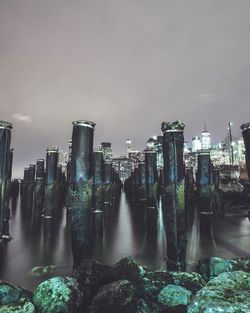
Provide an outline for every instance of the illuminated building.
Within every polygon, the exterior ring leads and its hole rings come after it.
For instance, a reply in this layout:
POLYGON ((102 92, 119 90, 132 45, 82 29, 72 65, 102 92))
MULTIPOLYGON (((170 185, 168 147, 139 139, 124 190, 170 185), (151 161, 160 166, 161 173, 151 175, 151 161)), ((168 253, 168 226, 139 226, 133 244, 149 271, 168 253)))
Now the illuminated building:
POLYGON ((211 147, 211 142, 210 133, 207 131, 206 126, 205 124, 205 128, 203 132, 202 131, 201 146, 203 150, 210 149, 211 147))
POLYGON ((198 152, 196 151, 201 150, 201 142, 200 137, 196 136, 192 138, 192 152, 198 152))
POLYGON ((126 145, 127 159, 129 156, 129 154, 132 148, 132 143, 130 139, 127 139, 126 141, 126 145))

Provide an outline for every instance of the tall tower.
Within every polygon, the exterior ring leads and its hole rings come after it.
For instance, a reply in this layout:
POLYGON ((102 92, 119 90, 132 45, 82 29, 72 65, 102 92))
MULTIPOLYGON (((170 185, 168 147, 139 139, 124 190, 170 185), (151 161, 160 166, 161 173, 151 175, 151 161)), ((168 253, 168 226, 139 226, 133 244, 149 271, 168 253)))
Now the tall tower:
POLYGON ((201 150, 201 142, 200 137, 196 137, 198 136, 192 138, 192 152, 198 152, 196 151, 201 150))
POLYGON ((126 147, 127 159, 129 157, 129 153, 130 153, 132 147, 132 143, 130 139, 127 139, 126 142, 126 147))
POLYGON ((206 123, 204 123, 204 131, 202 133, 201 143, 202 145, 202 149, 210 149, 211 147, 211 140, 209 131, 206 128, 206 123))

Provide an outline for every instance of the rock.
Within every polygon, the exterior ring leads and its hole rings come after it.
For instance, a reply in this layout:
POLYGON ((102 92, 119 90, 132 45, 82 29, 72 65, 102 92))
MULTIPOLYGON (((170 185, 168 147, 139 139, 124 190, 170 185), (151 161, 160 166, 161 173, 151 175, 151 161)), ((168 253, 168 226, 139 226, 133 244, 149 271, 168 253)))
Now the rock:
POLYGON ((79 267, 74 270, 74 275, 77 281, 74 287, 76 298, 75 303, 77 312, 85 312, 91 303, 94 296, 97 292, 100 287, 99 279, 102 273, 111 267, 104 265, 93 259, 84 259, 79 267))
POLYGON ((138 266, 138 265, 132 257, 128 257, 122 259, 117 263, 112 266, 108 269, 103 272, 100 277, 100 284, 102 285, 107 284, 113 281, 122 280, 127 280, 131 282, 131 283, 135 283, 144 275, 145 271, 142 266, 138 266))
POLYGON ((92 300, 94 295, 92 291, 89 286, 80 284, 77 280, 73 288, 73 293, 75 294, 74 298, 75 304, 74 313, 81 312, 79 313, 86 312, 87 312, 87 309, 91 303, 92 300))
POLYGON ((192 293, 186 289, 180 286, 173 285, 171 284, 162 289, 158 296, 158 301, 167 312, 185 312, 188 304, 190 303, 190 300, 192 293))
POLYGON ((189 290, 194 294, 206 285, 206 283, 204 279, 203 279, 201 275, 195 272, 170 272, 171 275, 173 280, 173 284, 176 285, 181 286, 189 290))
POLYGON ((159 270, 151 272, 146 272, 142 279, 139 281, 136 287, 137 294, 139 298, 143 298, 144 299, 148 302, 150 303, 156 301, 159 293, 163 288, 169 284, 173 283, 173 278, 169 271, 162 270, 159 270))
POLYGON ((0 281, 0 313, 11 312, 30 313, 35 312, 35 308, 34 306, 30 301, 30 299, 32 295, 32 293, 22 288, 13 285, 5 281, 0 281))
POLYGON ((250 313, 250 274, 242 271, 237 271, 235 272, 231 272, 223 273, 219 275, 215 278, 209 281, 208 284, 197 293, 188 308, 188 313, 197 313, 204 312, 215 313, 219 312, 228 313, 250 313))
POLYGON ((250 258, 237 258, 227 259, 216 257, 210 257, 212 258, 207 258, 200 261, 199 262, 198 267, 198 271, 206 281, 212 279, 222 273, 242 270, 243 271, 250 272, 250 258))
POLYGON ((28 299, 30 299, 32 295, 32 293, 27 290, 9 283, 9 282, 4 281, 0 280, 0 306, 10 304, 16 302, 17 302, 23 298, 28 299))
POLYGON ((104 265, 97 261, 93 259, 84 259, 79 267, 77 267, 74 271, 74 275, 76 278, 80 283, 84 283, 87 278, 90 277, 99 278, 102 273, 110 268, 110 266, 104 265))
POLYGON ((58 270, 59 267, 60 269, 60 266, 56 265, 49 265, 47 266, 37 266, 31 269, 33 270, 30 271, 30 275, 36 277, 38 277, 44 275, 53 273, 58 270))
POLYGON ((41 313, 55 313, 74 312, 74 305, 75 301, 74 286, 76 282, 76 279, 68 277, 63 277, 57 276, 59 277, 54 277, 50 279, 46 280, 39 285, 34 292, 33 297, 33 302, 38 308, 41 313))
POLYGON ((137 303, 136 303, 134 312, 137 313, 150 313, 154 312, 152 310, 143 299, 139 299, 141 300, 137 301, 137 303))
POLYGON ((9 303, 8 305, 4 305, 0 307, 0 313, 35 313, 35 307, 32 302, 24 298, 23 298, 18 301, 19 302, 13 303, 9 303))
POLYGON ((103 286, 98 292, 94 298, 90 307, 90 313, 116 313, 121 312, 119 313, 125 312, 128 305, 132 302, 134 295, 134 289, 130 282, 126 280, 120 280, 103 286))

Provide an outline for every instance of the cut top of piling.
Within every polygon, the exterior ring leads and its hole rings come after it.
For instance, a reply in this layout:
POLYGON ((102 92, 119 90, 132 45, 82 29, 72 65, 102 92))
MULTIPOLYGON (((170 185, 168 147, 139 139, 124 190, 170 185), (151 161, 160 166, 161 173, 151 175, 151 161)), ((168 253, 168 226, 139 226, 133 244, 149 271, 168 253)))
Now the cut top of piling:
POLYGON ((210 155, 210 149, 200 149, 202 150, 198 150, 197 153, 199 155, 210 155))
POLYGON ((86 120, 76 120, 78 121, 74 121, 71 123, 75 126, 79 126, 88 127, 94 129, 96 124, 94 122, 86 120))
POLYGON ((58 153, 59 151, 58 147, 52 146, 54 147, 49 147, 46 149, 47 153, 58 153))
POLYGON ((8 129, 12 129, 13 125, 12 127, 12 123, 4 121, 0 121, 0 128, 8 129))
POLYGON ((241 130, 243 131, 249 129, 250 129, 250 122, 246 123, 245 123, 241 125, 241 130))
POLYGON ((185 125, 184 123, 180 121, 170 122, 163 121, 161 125, 161 128, 162 132, 183 132, 184 130, 185 125))

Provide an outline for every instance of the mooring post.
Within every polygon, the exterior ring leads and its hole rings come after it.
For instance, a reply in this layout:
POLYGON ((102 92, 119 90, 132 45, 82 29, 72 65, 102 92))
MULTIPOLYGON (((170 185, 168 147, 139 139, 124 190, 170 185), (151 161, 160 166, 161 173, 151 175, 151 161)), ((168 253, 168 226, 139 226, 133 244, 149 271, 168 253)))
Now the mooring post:
POLYGON ((198 205, 200 217, 200 228, 202 232, 207 233, 211 233, 211 225, 213 212, 211 199, 212 195, 211 167, 210 150, 200 150, 197 155, 198 159, 198 170, 197 179, 198 205))
POLYGON ((47 149, 46 158, 46 164, 45 185, 45 199, 44 214, 45 218, 52 218, 56 212, 57 200, 57 175, 58 155, 59 155, 57 147, 52 147, 47 149))
POLYGON ((81 264, 82 259, 91 257, 92 227, 91 223, 92 201, 93 177, 93 169, 92 165, 93 161, 93 143, 95 123, 88 121, 82 120, 73 122, 72 145, 71 168, 70 188, 71 198, 71 226, 72 240, 73 262, 75 267, 81 264))
POLYGON ((183 134, 185 125, 179 121, 174 122, 162 122, 163 142, 164 177, 164 199, 166 215, 166 225, 167 253, 167 265, 169 270, 178 270, 185 271, 186 265, 186 230, 185 207, 185 169, 183 156, 184 142, 184 138, 183 134))
POLYGON ((8 196, 7 194, 8 182, 11 177, 11 171, 12 161, 10 160, 11 154, 10 150, 11 134, 12 124, 4 121, 0 121, 0 239, 9 240, 10 238, 8 226, 10 213, 9 212, 9 206, 6 205, 6 200, 8 196))

